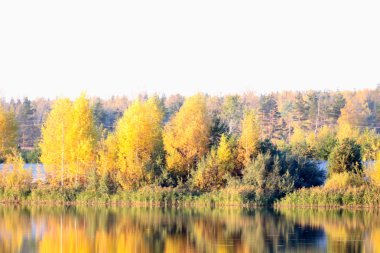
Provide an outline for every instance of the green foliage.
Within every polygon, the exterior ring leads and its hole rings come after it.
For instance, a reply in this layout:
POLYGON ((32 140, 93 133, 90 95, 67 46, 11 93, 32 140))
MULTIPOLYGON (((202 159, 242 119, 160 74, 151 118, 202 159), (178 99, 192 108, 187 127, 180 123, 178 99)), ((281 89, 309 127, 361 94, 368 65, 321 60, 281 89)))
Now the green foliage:
POLYGON ((354 140, 350 139, 345 139, 334 148, 329 157, 329 174, 335 173, 346 172, 354 172, 358 170, 362 170, 361 157, 361 152, 360 147, 354 140))
POLYGON ((21 154, 23 159, 25 162, 26 163, 40 163, 41 149, 38 147, 33 148, 35 149, 29 150, 23 150, 21 154))

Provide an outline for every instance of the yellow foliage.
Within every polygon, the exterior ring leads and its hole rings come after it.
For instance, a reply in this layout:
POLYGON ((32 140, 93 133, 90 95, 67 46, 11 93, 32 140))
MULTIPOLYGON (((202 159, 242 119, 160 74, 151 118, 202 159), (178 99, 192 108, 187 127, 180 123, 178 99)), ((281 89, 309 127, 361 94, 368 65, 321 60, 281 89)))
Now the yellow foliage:
POLYGON ((380 150, 377 155, 377 159, 376 160, 374 169, 369 173, 369 175, 371 179, 373 184, 380 187, 380 150))
POLYGON ((6 190, 21 191, 27 191, 30 187, 32 180, 31 171, 24 169, 24 162, 20 154, 16 151, 12 151, 11 154, 6 155, 6 161, 1 172, 0 186, 6 190))
POLYGON ((18 128, 15 119, 14 114, 10 112, 6 112, 2 106, 0 104, 0 158, 11 151, 11 149, 16 148, 17 142, 17 132, 18 128))
POLYGON ((106 137, 108 138, 102 138, 100 141, 98 150, 97 167, 98 171, 102 176, 106 174, 108 172, 113 173, 116 171, 117 167, 118 144, 115 134, 111 133, 106 137))
POLYGON ((346 102, 345 106, 341 109, 341 114, 338 120, 339 125, 340 124, 348 124, 354 126, 356 126, 362 124, 367 118, 371 113, 366 100, 368 99, 368 95, 364 92, 364 93, 357 92, 350 96, 346 97, 346 102))
POLYGON ((217 153, 215 149, 212 149, 209 154, 205 157, 198 163, 197 170, 193 178, 194 185, 201 190, 208 190, 217 189, 225 185, 225 180, 224 176, 226 175, 226 171, 220 166, 218 162, 217 153))
POLYGON ((156 163, 162 149, 162 127, 163 113, 155 96, 145 102, 139 101, 134 102, 125 112, 123 116, 119 121, 116 128, 116 135, 118 146, 117 164, 120 171, 119 183, 125 188, 138 186, 144 181, 151 181, 154 175, 154 171, 156 163))
POLYGON ((376 160, 376 156, 377 154, 380 150, 380 135, 376 133, 375 129, 369 130, 371 129, 365 129, 360 135, 358 139, 357 138, 357 143, 361 146, 362 150, 362 160, 365 161, 371 161, 376 160))
POLYGON ((71 118, 72 105, 69 99, 57 99, 54 103, 50 112, 47 117, 46 121, 41 130, 42 140, 40 144, 41 152, 41 161, 44 165, 48 177, 53 185, 57 185, 67 177, 67 170, 66 166, 69 162, 69 142, 67 133, 71 122, 70 116, 71 118))
POLYGON ((70 126, 67 133, 69 143, 69 158, 71 162, 68 165, 69 178, 72 178, 76 182, 88 172, 88 170, 94 167, 95 149, 97 135, 92 108, 90 106, 89 101, 83 93, 79 98, 75 100, 72 106, 72 113, 70 122, 70 126))
POLYGON ((218 147, 217 151, 217 155, 218 163, 220 168, 225 171, 232 172, 234 168, 235 164, 234 162, 235 158, 233 147, 234 149, 233 144, 231 140, 229 140, 225 134, 222 134, 218 147))
MULTIPOLYGON (((303 129, 299 127, 295 127, 293 133, 290 138, 290 143, 292 147, 297 146, 297 145, 306 143, 307 135, 307 134, 303 129)), ((308 137, 309 141, 313 140, 313 137, 308 137)))
POLYGON ((257 116, 254 110, 252 110, 245 113, 244 117, 241 124, 242 124, 241 128, 242 130, 240 138, 238 142, 238 159, 241 164, 245 167, 250 163, 252 158, 258 154, 259 147, 260 133, 260 127, 257 116))
POLYGON ((356 139, 358 138, 360 133, 358 128, 354 127, 352 127, 349 123, 342 121, 338 121, 337 139, 340 141, 341 141, 347 138, 352 139, 356 139))
POLYGON ((333 173, 326 181, 324 188, 330 190, 336 190, 347 189, 347 187, 352 186, 358 186, 362 185, 364 181, 360 176, 353 173, 345 172, 341 172, 343 173, 333 173))
POLYGON ((207 151, 207 147, 209 142, 210 128, 211 123, 206 111, 206 100, 204 96, 200 94, 198 94, 187 99, 179 111, 175 114, 167 125, 166 125, 163 137, 164 147, 167 154, 166 160, 168 170, 178 175, 183 176, 187 175, 195 164, 196 160, 199 160, 207 151))
POLYGON ((61 184, 67 180, 70 186, 84 180, 84 176, 88 170, 94 166, 95 154, 95 145, 97 136, 92 109, 89 104, 89 101, 83 93, 73 104, 69 99, 57 99, 52 108, 42 129, 42 139, 40 144, 41 150, 41 160, 45 167, 48 177, 53 185, 61 184))

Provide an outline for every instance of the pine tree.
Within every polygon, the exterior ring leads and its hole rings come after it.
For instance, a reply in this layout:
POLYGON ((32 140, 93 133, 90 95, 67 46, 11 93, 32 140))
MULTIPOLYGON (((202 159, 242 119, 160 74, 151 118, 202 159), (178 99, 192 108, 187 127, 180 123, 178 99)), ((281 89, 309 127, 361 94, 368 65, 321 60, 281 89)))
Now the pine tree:
POLYGON ((283 135, 283 131, 284 131, 282 123, 281 115, 279 112, 277 102, 273 94, 268 95, 263 95, 260 100, 260 107, 259 111, 260 121, 263 137, 269 139, 269 140, 274 139, 280 139, 283 135))

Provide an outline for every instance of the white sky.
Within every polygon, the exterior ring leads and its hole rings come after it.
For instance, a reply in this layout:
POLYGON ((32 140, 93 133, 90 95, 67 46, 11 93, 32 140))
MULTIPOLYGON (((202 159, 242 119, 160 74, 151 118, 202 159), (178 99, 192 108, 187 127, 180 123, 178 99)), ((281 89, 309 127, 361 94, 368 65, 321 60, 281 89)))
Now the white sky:
POLYGON ((380 81, 380 1, 348 1, 328 0, 310 1, 306 0, 252 1, 193 0, 189 1, 173 0, 99 1, 67 0, 63 1, 47 0, 0 0, 0 96, 11 97, 36 97, 77 96, 83 90, 87 90, 88 94, 105 97, 113 95, 123 95, 133 96, 142 91, 171 94, 177 92, 187 95, 200 91, 215 94, 233 93, 251 90, 261 92, 289 89, 345 89, 374 88, 380 81))

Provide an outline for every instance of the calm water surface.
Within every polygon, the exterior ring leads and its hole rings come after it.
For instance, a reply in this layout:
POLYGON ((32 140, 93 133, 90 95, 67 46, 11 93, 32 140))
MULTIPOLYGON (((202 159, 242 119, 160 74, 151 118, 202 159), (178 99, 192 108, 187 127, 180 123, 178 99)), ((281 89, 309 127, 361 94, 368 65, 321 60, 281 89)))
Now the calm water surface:
POLYGON ((345 210, 307 209, 254 209, 250 210, 233 208, 213 209, 185 209, 135 208, 117 207, 113 208, 57 207, 36 207, 0 206, 0 252, 140 252, 302 252, 380 252, 380 215, 379 211, 359 210, 355 211, 345 210))

